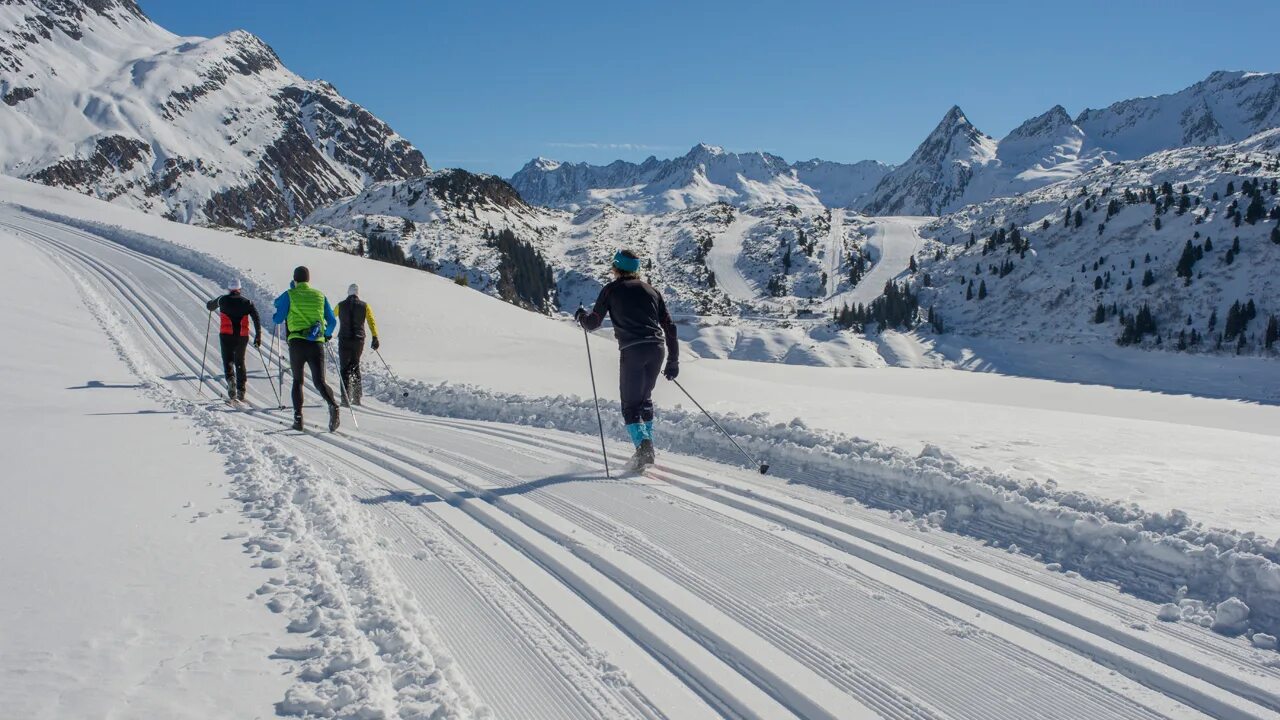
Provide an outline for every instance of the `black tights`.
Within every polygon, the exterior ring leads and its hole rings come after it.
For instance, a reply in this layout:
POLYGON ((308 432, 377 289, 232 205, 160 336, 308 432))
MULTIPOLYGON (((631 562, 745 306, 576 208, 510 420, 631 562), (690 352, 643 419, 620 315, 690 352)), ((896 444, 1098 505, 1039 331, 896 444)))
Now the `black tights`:
POLYGON ((325 353, 324 343, 295 338, 288 341, 290 364, 293 378, 292 391, 292 399, 295 417, 302 417, 304 370, 309 367, 315 388, 330 406, 338 405, 332 391, 325 382, 325 353))

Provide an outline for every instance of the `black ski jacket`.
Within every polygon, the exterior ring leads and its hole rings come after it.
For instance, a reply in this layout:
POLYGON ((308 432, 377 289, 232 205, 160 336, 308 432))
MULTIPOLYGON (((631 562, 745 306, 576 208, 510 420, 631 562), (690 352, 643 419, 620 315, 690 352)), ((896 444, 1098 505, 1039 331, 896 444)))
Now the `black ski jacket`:
POLYGON ((600 327, 606 314, 610 317, 620 350, 643 343, 666 343, 668 363, 678 363, 678 341, 676 328, 669 314, 662 296, 649 284, 637 278, 621 278, 607 284, 601 291, 592 311, 582 317, 581 324, 589 331, 600 327))

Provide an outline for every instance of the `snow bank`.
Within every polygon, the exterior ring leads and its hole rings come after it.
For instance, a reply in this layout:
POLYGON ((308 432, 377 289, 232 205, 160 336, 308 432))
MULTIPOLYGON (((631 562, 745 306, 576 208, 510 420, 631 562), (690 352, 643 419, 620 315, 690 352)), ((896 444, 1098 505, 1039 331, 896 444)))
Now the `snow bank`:
MULTIPOLYGON (((747 417, 731 414, 717 418, 750 454, 770 460, 773 475, 843 493, 871 506, 910 512, 901 518, 926 517, 929 524, 1006 545, 1092 579, 1112 581, 1130 593, 1157 602, 1184 595, 1215 604, 1234 597, 1249 607, 1247 628, 1274 634, 1280 629, 1280 546, 1254 534, 1203 529, 1180 511, 1159 514, 1073 492, 1060 492, 1051 485, 1021 482, 1003 474, 963 465, 936 448, 928 448, 917 457, 882 444, 808 428, 799 418, 787 424, 767 422, 763 413, 747 417)), ((436 416, 517 424, 595 434, 598 429, 593 402, 576 396, 532 397, 493 392, 468 385, 428 384, 417 381, 394 383, 378 368, 366 375, 367 393, 389 403, 436 416)), ((656 434, 660 447, 731 464, 741 464, 741 456, 700 413, 677 408, 661 412, 656 434)), ((623 428, 616 424, 605 428, 613 440, 625 441, 623 428)))

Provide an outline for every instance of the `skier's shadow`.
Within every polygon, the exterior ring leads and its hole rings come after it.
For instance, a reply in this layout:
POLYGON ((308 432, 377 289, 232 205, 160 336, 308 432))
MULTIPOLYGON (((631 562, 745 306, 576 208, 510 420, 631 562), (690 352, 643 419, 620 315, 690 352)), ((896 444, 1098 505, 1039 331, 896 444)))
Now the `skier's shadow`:
POLYGON ((84 385, 67 387, 68 390, 95 389, 142 389, 144 386, 140 384, 109 383, 98 380, 88 380, 84 385))
MULTIPOLYGON (((514 485, 487 489, 485 495, 507 496, 523 494, 561 484, 592 481, 600 479, 596 473, 569 473, 550 476, 514 485)), ((399 490, 389 492, 385 495, 369 498, 357 498, 362 504, 375 505, 390 503, 402 503, 414 506, 440 502, 452 502, 433 493, 417 493, 399 490)), ((463 501, 482 499, 477 493, 467 490, 456 492, 455 497, 463 501)))

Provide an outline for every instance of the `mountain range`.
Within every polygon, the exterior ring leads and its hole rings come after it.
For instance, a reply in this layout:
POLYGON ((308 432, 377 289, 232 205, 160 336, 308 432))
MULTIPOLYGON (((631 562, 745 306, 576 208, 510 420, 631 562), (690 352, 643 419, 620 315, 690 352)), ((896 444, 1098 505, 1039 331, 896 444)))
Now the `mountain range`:
POLYGON ((849 164, 818 160, 790 164, 775 155, 760 152, 736 153, 702 143, 683 156, 665 161, 651 157, 640 164, 618 161, 602 166, 537 158, 526 165, 509 180, 530 203, 570 209, 609 202, 633 212, 664 212, 719 200, 744 207, 773 201, 856 209, 874 215, 939 215, 994 198, 1012 196, 1086 173, 1098 167, 1170 149, 1237 142, 1280 125, 1280 73, 1219 72, 1177 93, 1122 101, 1102 109, 1086 109, 1073 119, 1060 104, 1021 124, 1002 139, 991 138, 973 125, 958 106, 953 106, 907 161, 895 167, 872 161, 849 164))
POLYGON ((153 23, 132 0, 5 0, 0 11, 0 172, 71 189, 184 221, 255 228, 284 225, 333 200, 352 195, 373 182, 421 176, 430 170, 421 152, 367 110, 341 96, 328 82, 304 80, 287 69, 269 46, 249 32, 235 31, 210 39, 177 36, 153 23))
POLYGON ((528 163, 509 180, 525 199, 535 204, 571 210, 607 202, 633 212, 661 213, 717 202, 746 206, 780 202, 809 206, 847 206, 858 202, 891 170, 889 166, 873 161, 845 164, 816 159, 792 164, 773 154, 762 152, 731 153, 715 145, 698 144, 683 156, 662 161, 652 156, 639 164, 619 160, 601 167, 584 163, 564 163, 540 157, 528 163))

